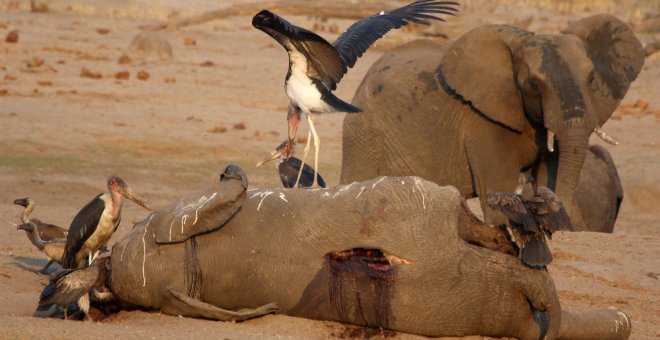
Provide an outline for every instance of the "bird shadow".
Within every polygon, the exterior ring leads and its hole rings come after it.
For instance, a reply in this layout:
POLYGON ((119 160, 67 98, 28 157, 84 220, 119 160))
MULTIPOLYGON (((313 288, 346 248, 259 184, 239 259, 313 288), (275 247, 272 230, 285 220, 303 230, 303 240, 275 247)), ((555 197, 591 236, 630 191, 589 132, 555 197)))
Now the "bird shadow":
POLYGON ((49 261, 43 259, 30 257, 22 256, 12 254, 8 256, 13 259, 13 262, 8 263, 20 269, 38 274, 49 274, 55 271, 61 267, 55 263, 51 265, 45 273, 40 272, 49 261))

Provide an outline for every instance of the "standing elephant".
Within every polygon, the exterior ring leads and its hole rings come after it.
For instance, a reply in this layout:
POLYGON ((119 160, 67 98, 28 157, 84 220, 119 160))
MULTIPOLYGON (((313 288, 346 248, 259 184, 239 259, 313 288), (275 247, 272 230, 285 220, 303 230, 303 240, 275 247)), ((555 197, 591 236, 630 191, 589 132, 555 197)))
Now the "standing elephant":
POLYGON ((417 175, 440 184, 454 184, 465 197, 479 196, 488 223, 505 223, 507 218, 485 206, 485 193, 496 191, 513 191, 520 171, 531 170, 536 173, 541 162, 554 159, 547 168, 547 185, 560 196, 570 215, 576 231, 587 229, 577 202, 576 189, 587 153, 589 136, 607 121, 640 71, 644 61, 642 46, 627 25, 610 15, 597 15, 575 22, 560 34, 540 35, 508 26, 491 25, 478 28, 462 36, 444 52, 437 44, 425 41, 413 42, 387 53, 372 66, 356 93, 353 104, 363 109, 363 113, 347 116, 344 122, 342 184, 382 175, 417 175))

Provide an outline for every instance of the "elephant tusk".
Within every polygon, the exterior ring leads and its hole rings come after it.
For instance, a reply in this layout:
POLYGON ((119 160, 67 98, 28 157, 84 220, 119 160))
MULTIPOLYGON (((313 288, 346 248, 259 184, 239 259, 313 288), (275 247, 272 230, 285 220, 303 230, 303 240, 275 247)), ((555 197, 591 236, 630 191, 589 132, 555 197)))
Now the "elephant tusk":
POLYGON ((606 142, 613 145, 618 145, 618 141, 617 141, 612 137, 608 135, 602 130, 600 126, 596 126, 593 131, 597 134, 596 135, 606 142))
POLYGON ((554 152, 554 134, 552 131, 548 130, 547 131, 547 148, 549 152, 554 152))

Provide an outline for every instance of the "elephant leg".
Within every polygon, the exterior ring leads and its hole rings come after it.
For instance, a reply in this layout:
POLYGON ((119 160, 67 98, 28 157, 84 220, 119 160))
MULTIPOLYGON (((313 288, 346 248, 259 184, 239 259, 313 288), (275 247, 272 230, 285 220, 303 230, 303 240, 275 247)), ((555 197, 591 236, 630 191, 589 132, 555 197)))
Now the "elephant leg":
MULTIPOLYGON (((484 223, 497 225, 508 224, 508 218, 502 213, 491 208, 487 205, 486 198, 488 192, 513 192, 516 188, 520 170, 517 162, 506 159, 502 160, 500 155, 511 154, 510 150, 501 150, 489 148, 479 145, 482 150, 475 148, 468 153, 468 159, 470 168, 473 174, 473 179, 484 215, 484 223)), ((515 157, 513 154, 508 157, 515 157)))
POLYGON ((626 314, 615 308, 591 311, 576 313, 562 311, 562 317, 560 329, 558 335, 558 339, 571 339, 575 340, 590 339, 615 340, 624 339, 628 339, 631 332, 631 320, 626 314))
POLYGON ((224 321, 241 321, 256 317, 279 312, 279 306, 275 303, 270 303, 255 309, 226 310, 210 304, 189 297, 175 290, 171 286, 165 290, 163 304, 161 308, 162 312, 172 315, 178 315, 224 321))

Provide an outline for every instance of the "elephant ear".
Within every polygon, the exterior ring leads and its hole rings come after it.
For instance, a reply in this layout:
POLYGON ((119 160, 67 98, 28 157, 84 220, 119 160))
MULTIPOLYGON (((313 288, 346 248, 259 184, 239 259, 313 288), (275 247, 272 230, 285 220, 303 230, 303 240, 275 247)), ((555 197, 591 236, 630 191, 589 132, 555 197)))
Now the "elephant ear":
POLYGON ((644 52, 641 44, 630 27, 618 19, 610 15, 604 14, 589 17, 574 23, 561 32, 565 34, 573 34, 582 40, 587 54, 594 65, 594 74, 589 86, 595 111, 600 125, 604 124, 611 115, 627 92, 631 83, 636 79, 644 63, 644 52))
POLYGON ((515 131, 521 132, 526 121, 521 94, 518 89, 514 72, 514 53, 524 45, 534 34, 511 26, 495 25, 489 25, 472 30, 457 40, 444 55, 439 72, 440 82, 449 93, 463 101, 475 111, 488 119, 515 131))
POLYGON ((157 243, 162 244, 183 242, 194 236, 220 229, 239 211, 247 196, 246 192, 247 178, 239 167, 230 164, 226 169, 218 182, 211 187, 196 193, 190 194, 180 199, 175 203, 149 217, 157 243))

